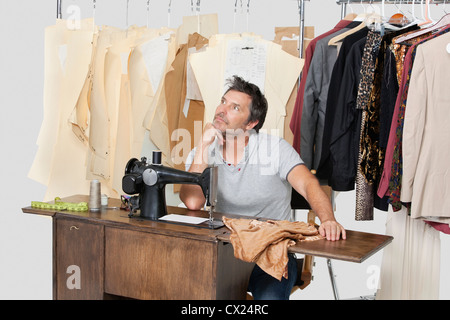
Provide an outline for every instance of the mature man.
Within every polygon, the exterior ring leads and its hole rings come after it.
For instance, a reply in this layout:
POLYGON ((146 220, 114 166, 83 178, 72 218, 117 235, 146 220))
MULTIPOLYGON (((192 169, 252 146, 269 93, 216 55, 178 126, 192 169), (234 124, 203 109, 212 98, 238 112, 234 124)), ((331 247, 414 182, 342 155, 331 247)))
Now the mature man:
MULTIPOLYGON (((201 172, 210 164, 218 165, 219 183, 216 208, 218 212, 229 213, 283 220, 290 220, 290 201, 292 187, 306 199, 320 220, 319 233, 331 241, 346 237, 345 230, 335 219, 330 201, 320 186, 317 180, 304 164, 297 152, 283 139, 260 131, 267 113, 267 101, 257 86, 235 76, 229 81, 229 86, 216 110, 213 122, 205 125, 202 137, 188 159, 187 168, 192 172, 201 172)), ((288 278, 279 281, 255 266, 250 279, 249 288, 255 299, 287 299, 296 280, 296 264, 294 258, 290 256, 288 266, 288 278)), ((205 198, 199 186, 186 184, 181 187, 180 198, 190 210, 197 210, 203 207, 205 198)))

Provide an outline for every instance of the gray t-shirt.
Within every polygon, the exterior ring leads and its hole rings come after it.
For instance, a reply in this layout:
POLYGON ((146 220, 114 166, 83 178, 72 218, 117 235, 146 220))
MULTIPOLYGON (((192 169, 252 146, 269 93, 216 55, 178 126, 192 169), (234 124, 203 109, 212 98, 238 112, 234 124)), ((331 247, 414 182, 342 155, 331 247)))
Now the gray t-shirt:
MULTIPOLYGON (((294 167, 303 163, 302 159, 289 143, 281 138, 263 133, 262 130, 258 133, 252 130, 249 135, 249 142, 245 149, 245 155, 236 166, 225 161, 222 154, 222 148, 216 141, 209 147, 209 163, 218 166, 218 189, 216 210, 217 212, 284 220, 290 220, 291 214, 290 204, 292 188, 287 179, 288 174, 294 167)), ((189 156, 186 165, 187 171, 190 166, 196 149, 194 149, 189 156)))

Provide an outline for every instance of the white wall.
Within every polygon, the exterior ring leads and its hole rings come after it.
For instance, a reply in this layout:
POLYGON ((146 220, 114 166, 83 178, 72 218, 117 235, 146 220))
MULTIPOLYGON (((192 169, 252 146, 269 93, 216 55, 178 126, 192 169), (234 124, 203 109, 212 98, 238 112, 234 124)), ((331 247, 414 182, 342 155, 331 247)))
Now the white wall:
MULTIPOLYGON (((2 45, 0 51, 0 71, 1 149, 0 167, 2 206, 0 217, 0 299, 52 299, 52 233, 51 218, 22 214, 21 208, 30 205, 31 200, 42 200, 46 187, 26 178, 37 150, 36 142, 43 117, 44 28, 55 23, 56 11, 56 0, 1 0, 0 5, 0 30, 2 45)), ((275 26, 298 26, 299 20, 297 0, 255 0, 250 2, 249 31, 257 33, 269 40, 273 39, 275 26)), ((358 264, 334 261, 334 265, 340 298, 350 298, 372 294, 376 291, 368 287, 367 282, 372 275, 370 271, 381 263, 381 252, 362 264, 358 264)), ((373 222, 354 222, 354 192, 340 193, 337 199, 337 217, 346 228, 376 233, 384 233, 385 213, 377 211, 373 222)), ((326 32, 336 24, 340 17, 340 7, 332 0, 313 0, 306 3, 306 25, 316 26, 316 35, 326 32)), ((246 31, 246 15, 238 17, 235 30, 233 26, 234 0, 202 0, 201 13, 219 13, 219 32, 224 33, 246 31)), ((126 0, 97 0, 95 20, 98 25, 109 25, 126 28, 126 0)), ((314 272, 315 280, 307 289, 296 294, 295 299, 333 299, 328 273, 324 259, 318 259, 314 272)), ((162 27, 168 24, 167 11, 169 0, 151 0, 150 27, 162 27)), ((146 25, 146 0, 130 0, 128 24, 146 25)), ((183 16, 191 14, 190 0, 172 0, 170 26, 175 27, 179 25, 183 16)), ((92 17, 92 0, 63 0, 63 17, 67 18, 66 8, 71 4, 80 7, 81 18, 92 17)), ((449 270, 448 257, 443 254, 441 271, 442 284, 449 282, 444 270, 449 270)), ((449 252, 449 236, 442 236, 442 252, 449 252)), ((449 288, 441 288, 441 298, 450 299, 449 288)), ((355 13, 361 11, 359 5, 353 5, 355 13)), ((393 12, 392 5, 385 12, 393 12)), ((435 16, 442 15, 437 10, 435 16)))

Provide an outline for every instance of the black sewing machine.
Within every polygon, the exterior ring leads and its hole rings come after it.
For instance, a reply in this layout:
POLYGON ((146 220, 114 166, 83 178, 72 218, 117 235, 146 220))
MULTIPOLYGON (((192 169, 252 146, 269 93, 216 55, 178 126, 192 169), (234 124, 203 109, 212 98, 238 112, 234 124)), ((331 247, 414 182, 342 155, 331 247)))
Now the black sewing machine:
POLYGON ((206 205, 210 207, 208 228, 217 228, 223 226, 222 222, 213 220, 213 211, 216 204, 217 188, 217 167, 212 166, 207 168, 201 173, 192 173, 175 169, 161 165, 161 151, 153 151, 153 163, 147 163, 147 158, 143 157, 140 161, 135 158, 130 159, 127 164, 125 170, 125 174, 122 180, 122 187, 124 192, 130 195, 139 194, 130 198, 130 204, 131 210, 129 216, 133 217, 138 210, 140 211, 140 218, 152 220, 157 220, 167 214, 167 209, 165 197, 165 188, 166 184, 196 184, 200 186, 206 198, 206 205))

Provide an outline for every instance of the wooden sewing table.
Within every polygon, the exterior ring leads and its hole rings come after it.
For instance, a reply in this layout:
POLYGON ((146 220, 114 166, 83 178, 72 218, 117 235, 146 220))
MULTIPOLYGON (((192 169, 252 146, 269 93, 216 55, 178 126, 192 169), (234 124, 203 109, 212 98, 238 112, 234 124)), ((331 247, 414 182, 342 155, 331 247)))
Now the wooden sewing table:
MULTIPOLYGON (((26 213, 53 217, 53 299, 107 299, 124 297, 138 299, 185 299, 190 300, 213 299, 245 299, 247 284, 253 265, 239 260, 234 257, 233 247, 229 242, 230 231, 225 227, 217 229, 202 228, 198 226, 145 220, 138 218, 128 218, 128 211, 116 209, 103 209, 98 212, 75 212, 39 209, 26 207, 21 210, 26 213)), ((333 242, 325 240, 299 243, 289 249, 292 252, 360 263, 391 242, 393 237, 347 230, 347 239, 333 242)), ((203 211, 192 211, 182 208, 168 206, 168 213, 202 217, 209 216, 203 211)), ((68 202, 88 202, 88 195, 75 195, 61 200, 68 202)), ((120 199, 109 199, 108 207, 120 207, 120 199)), ((222 214, 215 213, 215 219, 221 219, 222 214)))

